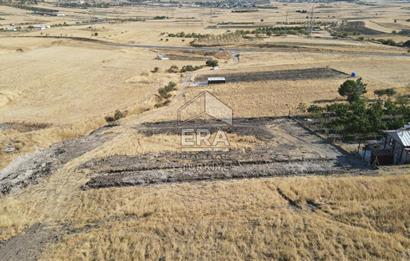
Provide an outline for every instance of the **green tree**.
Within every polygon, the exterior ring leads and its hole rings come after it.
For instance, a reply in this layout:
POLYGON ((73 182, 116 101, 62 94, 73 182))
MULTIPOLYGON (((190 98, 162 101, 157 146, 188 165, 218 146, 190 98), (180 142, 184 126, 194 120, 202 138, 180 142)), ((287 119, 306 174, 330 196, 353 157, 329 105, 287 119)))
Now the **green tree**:
POLYGON ((387 126, 383 118, 385 114, 384 106, 383 101, 379 100, 372 104, 371 104, 367 110, 368 119, 371 127, 370 128, 370 132, 375 133, 377 133, 387 128, 387 126))
POLYGON ((348 80, 343 83, 339 88, 338 91, 341 96, 346 97, 349 103, 352 103, 359 100, 360 100, 361 96, 367 92, 366 87, 367 85, 363 82, 361 78, 360 78, 356 80, 348 80))
POLYGON ((351 111, 350 111, 346 127, 346 133, 345 131, 346 135, 347 133, 355 135, 360 134, 366 134, 370 132, 371 128, 371 124, 369 120, 369 118, 367 114, 366 105, 364 101, 359 99, 351 103, 351 111))

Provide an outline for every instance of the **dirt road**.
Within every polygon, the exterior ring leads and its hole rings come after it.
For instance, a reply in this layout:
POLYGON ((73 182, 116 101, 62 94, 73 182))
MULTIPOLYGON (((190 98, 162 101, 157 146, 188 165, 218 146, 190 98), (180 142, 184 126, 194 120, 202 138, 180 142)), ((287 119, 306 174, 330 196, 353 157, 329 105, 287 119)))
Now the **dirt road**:
MULTIPOLYGON (((259 47, 245 46, 232 47, 226 46, 215 47, 199 46, 192 47, 190 46, 182 46, 160 45, 127 44, 123 43, 119 43, 102 40, 83 37, 57 36, 12 36, 19 38, 41 38, 60 39, 64 39, 105 45, 113 47, 134 48, 152 49, 161 50, 195 51, 201 51, 214 52, 222 49, 234 53, 242 52, 240 53, 253 52, 281 52, 288 51, 299 52, 322 53, 326 53, 350 55, 357 55, 385 57, 410 57, 403 48, 403 53, 382 52, 368 51, 359 50, 361 51, 330 50, 322 49, 318 47, 314 47, 300 46, 296 44, 283 45, 279 44, 275 44, 267 46, 257 46, 259 47)), ((4 36, 1 38, 10 38, 10 36, 4 36)))

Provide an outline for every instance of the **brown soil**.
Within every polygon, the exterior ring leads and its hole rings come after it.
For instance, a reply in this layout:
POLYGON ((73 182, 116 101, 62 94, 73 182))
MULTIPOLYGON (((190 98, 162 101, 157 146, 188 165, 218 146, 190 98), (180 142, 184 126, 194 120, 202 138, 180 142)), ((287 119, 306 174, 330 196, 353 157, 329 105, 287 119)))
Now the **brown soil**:
MULTIPOLYGON (((220 75, 225 77, 226 82, 230 83, 241 82, 266 81, 275 80, 303 80, 318 79, 335 78, 346 77, 348 74, 329 68, 310 68, 306 69, 297 69, 289 70, 269 71, 253 72, 243 73, 235 73, 220 75)), ((206 80, 207 78, 216 75, 201 75, 195 80, 201 82, 206 80)))

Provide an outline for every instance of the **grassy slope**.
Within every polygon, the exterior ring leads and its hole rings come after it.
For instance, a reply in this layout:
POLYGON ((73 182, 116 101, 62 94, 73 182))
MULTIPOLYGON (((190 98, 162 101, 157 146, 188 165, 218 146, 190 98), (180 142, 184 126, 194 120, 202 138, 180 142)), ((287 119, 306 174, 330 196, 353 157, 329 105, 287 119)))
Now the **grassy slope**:
POLYGON ((60 243, 49 246, 43 259, 86 259, 90 258, 120 260, 133 258, 142 259, 157 259, 164 255, 168 260, 181 259, 214 259, 223 260, 283 258, 283 260, 330 259, 336 260, 353 259, 384 259, 397 260, 409 258, 410 240, 410 204, 408 200, 410 181, 407 169, 397 171, 403 174, 388 174, 373 176, 311 177, 297 178, 293 177, 174 185, 139 188, 125 188, 107 189, 79 192, 78 201, 75 207, 70 204, 69 218, 81 232, 66 235, 60 243), (278 188, 299 205, 301 209, 291 208, 288 203, 278 192, 278 188), (306 202, 313 202, 320 205, 320 209, 313 211, 306 202), (81 229, 87 223, 92 229, 81 229))

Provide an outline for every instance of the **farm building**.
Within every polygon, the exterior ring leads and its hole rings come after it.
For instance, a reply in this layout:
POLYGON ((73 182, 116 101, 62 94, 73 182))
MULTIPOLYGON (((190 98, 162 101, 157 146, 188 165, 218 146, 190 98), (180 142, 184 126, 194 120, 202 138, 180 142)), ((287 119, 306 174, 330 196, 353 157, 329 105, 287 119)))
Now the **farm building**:
POLYGON ((45 24, 34 24, 36 25, 32 25, 32 28, 40 30, 44 30, 50 28, 50 26, 45 24))
POLYGON ((217 84, 226 83, 226 81, 225 77, 208 77, 207 81, 209 85, 210 84, 217 84))
POLYGON ((372 141, 368 143, 362 153, 363 159, 372 164, 380 165, 397 164, 410 164, 410 124, 400 129, 396 130, 391 130, 385 131, 385 137, 380 141, 372 141))
POLYGON ((162 54, 158 54, 156 58, 158 60, 169 60, 169 58, 162 54))
POLYGON ((32 12, 34 13, 33 14, 44 16, 58 16, 58 11, 40 11, 36 10, 32 12))

